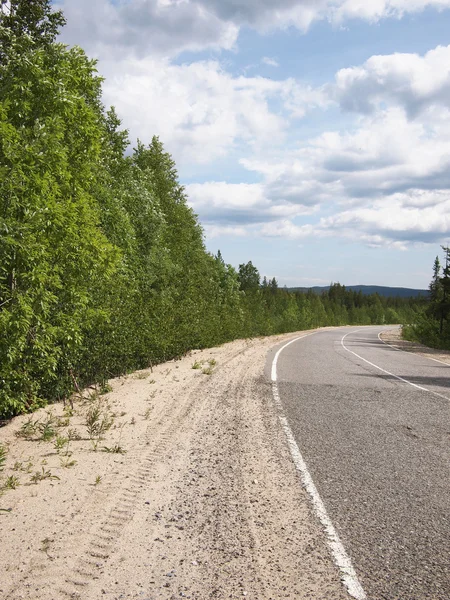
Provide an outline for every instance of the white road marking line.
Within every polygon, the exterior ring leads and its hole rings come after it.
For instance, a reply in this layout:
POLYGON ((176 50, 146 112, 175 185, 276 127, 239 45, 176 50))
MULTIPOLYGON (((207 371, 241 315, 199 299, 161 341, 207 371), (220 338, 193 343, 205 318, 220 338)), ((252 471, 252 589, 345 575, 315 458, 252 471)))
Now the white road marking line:
POLYGON ((280 354, 287 347, 294 342, 319 332, 314 332, 294 339, 287 343, 277 351, 272 364, 271 374, 273 398, 279 413, 279 418, 283 429, 286 436, 293 461, 301 476, 302 483, 311 498, 314 511, 324 528, 327 538, 327 542, 334 562, 340 571, 342 580, 350 595, 357 600, 367 600, 367 597, 359 581, 350 559, 334 527, 302 456, 286 417, 284 415, 277 383, 277 364, 280 354))
MULTIPOLYGON (((415 354, 413 353, 409 352, 392 344, 390 344, 384 341, 380 336, 382 332, 381 331, 378 335, 378 340, 379 338, 380 342, 398 351, 407 353, 411 354, 415 354)), ((433 361, 444 365, 448 367, 450 367, 450 363, 445 362, 441 360, 433 358, 429 356, 422 354, 419 355, 422 356, 422 357, 433 361)))
POLYGON ((357 331, 350 332, 344 335, 341 339, 341 346, 348 352, 352 354, 361 360, 384 373, 389 375, 415 388, 429 393, 449 401, 450 398, 439 393, 414 383, 406 379, 392 373, 386 370, 366 359, 351 350, 345 346, 344 341, 347 336, 351 334, 356 333, 362 330, 355 330, 357 331))

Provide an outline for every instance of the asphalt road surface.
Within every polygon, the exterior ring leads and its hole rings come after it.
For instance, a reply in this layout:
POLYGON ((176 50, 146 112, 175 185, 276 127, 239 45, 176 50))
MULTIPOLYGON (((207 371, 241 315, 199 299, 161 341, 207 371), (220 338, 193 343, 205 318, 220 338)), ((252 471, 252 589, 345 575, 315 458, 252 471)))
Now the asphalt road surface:
POLYGON ((382 343, 378 338, 381 327, 355 327, 321 331, 287 346, 278 358, 278 388, 284 412, 313 480, 369 599, 434 600, 450 600, 450 366, 417 355, 399 351, 382 343))

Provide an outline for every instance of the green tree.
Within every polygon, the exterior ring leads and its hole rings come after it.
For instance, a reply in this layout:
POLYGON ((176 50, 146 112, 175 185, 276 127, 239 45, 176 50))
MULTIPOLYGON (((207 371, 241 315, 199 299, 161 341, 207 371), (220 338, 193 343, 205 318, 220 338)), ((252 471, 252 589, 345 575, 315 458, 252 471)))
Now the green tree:
POLYGON ((103 130, 101 116, 101 80, 96 73, 95 66, 78 47, 68 51, 61 43, 45 48, 39 45, 11 53, 7 61, 0 66, 0 301, 0 352, 1 378, 0 405, 2 414, 11 414, 42 400, 44 396, 61 394, 71 386, 71 368, 82 345, 82 331, 94 308, 90 302, 92 288, 111 275, 117 260, 117 253, 101 231, 98 206, 90 191, 101 161, 103 130))
POLYGON ((260 283, 260 275, 258 269, 250 262, 243 264, 245 263, 239 265, 239 269, 238 273, 240 285, 241 290, 245 292, 255 292, 259 289, 260 283))
POLYGON ((61 11, 53 11, 50 0, 0 0, 0 64, 5 64, 11 57, 11 53, 22 52, 27 49, 42 47, 48 47, 53 44, 60 30, 65 24, 65 20, 61 11))
POLYGON ((450 312, 450 247, 441 247, 445 253, 445 265, 440 282, 440 288, 438 287, 436 291, 436 295, 439 295, 439 291, 442 296, 435 301, 440 305, 440 318, 439 333, 442 338, 450 341, 450 331, 448 331, 450 312))
POLYGON ((403 328, 405 337, 413 339, 418 339, 429 346, 446 348, 450 348, 450 248, 441 247, 445 254, 445 266, 442 271, 438 256, 434 261, 432 277, 429 287, 429 295, 426 306, 422 310, 416 311, 408 310, 408 326, 403 328))
POLYGON ((437 303, 441 301, 442 295, 442 285, 440 277, 441 269, 440 261, 438 256, 436 256, 435 261, 433 265, 433 274, 432 279, 429 285, 429 290, 430 294, 429 298, 431 303, 437 303))

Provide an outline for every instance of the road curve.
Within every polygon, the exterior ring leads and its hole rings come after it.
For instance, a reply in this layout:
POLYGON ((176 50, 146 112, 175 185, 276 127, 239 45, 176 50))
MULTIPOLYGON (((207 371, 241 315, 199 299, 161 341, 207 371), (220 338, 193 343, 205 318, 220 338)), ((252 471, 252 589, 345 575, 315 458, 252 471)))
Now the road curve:
MULTIPOLYGON (((382 343, 378 337, 382 327, 348 327, 320 331, 297 341, 284 348, 277 361, 277 386, 283 413, 330 518, 352 562, 367 598, 393 600, 448 600, 450 596, 450 366, 423 357, 399 351, 382 343)), ((279 347, 270 353, 266 371, 269 376, 275 352, 279 347)))

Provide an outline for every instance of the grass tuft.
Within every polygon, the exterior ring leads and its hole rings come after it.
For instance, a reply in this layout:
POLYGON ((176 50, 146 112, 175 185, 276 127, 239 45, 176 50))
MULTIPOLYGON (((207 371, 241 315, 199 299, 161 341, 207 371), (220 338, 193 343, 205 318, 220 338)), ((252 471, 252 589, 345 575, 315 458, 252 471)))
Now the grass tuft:
POLYGON ((6 479, 3 485, 3 489, 7 490, 11 490, 15 489, 20 485, 20 481, 18 477, 14 475, 9 475, 6 479))
POLYGON ((0 444, 0 470, 1 472, 4 468, 6 462, 6 458, 8 453, 8 450, 6 446, 2 444, 0 444))
POLYGON ((44 467, 42 467, 42 472, 37 471, 31 478, 30 481, 35 484, 36 484, 41 481, 47 479, 53 480, 57 480, 61 479, 57 476, 52 474, 50 470, 45 471, 44 467))
POLYGON ((125 454, 126 450, 121 446, 118 444, 114 444, 116 445, 109 447, 105 446, 101 447, 103 452, 121 454, 125 454))

